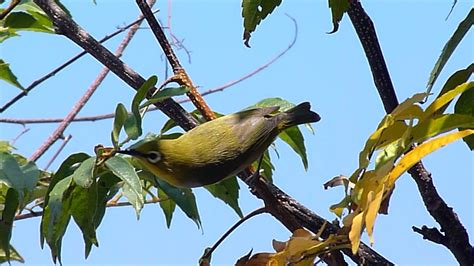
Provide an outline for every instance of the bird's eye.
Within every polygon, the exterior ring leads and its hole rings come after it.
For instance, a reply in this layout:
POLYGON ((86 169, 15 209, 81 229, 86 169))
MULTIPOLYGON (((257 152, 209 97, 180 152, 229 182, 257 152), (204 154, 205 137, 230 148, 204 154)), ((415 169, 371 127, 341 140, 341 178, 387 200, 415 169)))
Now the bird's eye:
POLYGON ((159 152, 153 151, 151 151, 147 153, 147 160, 151 163, 156 163, 160 161, 161 159, 161 154, 159 152))

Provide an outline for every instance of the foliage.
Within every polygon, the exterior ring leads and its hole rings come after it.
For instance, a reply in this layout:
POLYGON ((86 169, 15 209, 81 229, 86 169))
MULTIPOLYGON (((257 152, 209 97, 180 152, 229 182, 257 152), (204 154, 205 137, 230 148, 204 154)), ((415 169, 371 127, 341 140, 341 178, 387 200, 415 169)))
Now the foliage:
POLYGON ((461 84, 451 82, 451 87, 447 88, 445 92, 441 94, 423 111, 418 103, 426 97, 425 93, 417 94, 400 104, 394 111, 383 118, 375 132, 371 134, 359 156, 359 166, 348 180, 353 184, 351 188, 346 183, 342 182, 346 187, 346 194, 340 203, 333 205, 330 210, 340 217, 344 207, 349 211, 343 218, 344 227, 350 228, 349 237, 352 243, 352 252, 356 252, 359 245, 361 232, 365 229, 373 243, 373 230, 377 214, 380 210, 381 202, 387 199, 395 185, 395 181, 406 171, 428 154, 456 140, 474 134, 474 116, 462 113, 443 114, 443 112, 452 100, 457 96, 462 95, 459 99, 464 99, 463 95, 469 95, 474 91, 474 82, 465 82, 465 79, 460 79, 461 84), (442 135, 460 127, 460 131, 442 135), (371 161, 375 161, 373 169, 368 169, 371 161))
MULTIPOLYGON (((112 148, 96 147, 96 156, 80 153, 71 154, 62 163, 58 170, 52 173, 40 170, 35 163, 16 153, 10 142, 0 141, 0 262, 25 261, 10 243, 14 221, 23 210, 41 205, 43 209, 40 228, 41 247, 46 242, 50 248, 53 261, 61 263, 61 252, 62 240, 72 218, 83 234, 85 258, 89 256, 93 245, 98 246, 97 230, 105 214, 107 206, 113 206, 123 196, 134 209, 138 219, 143 206, 148 202, 158 202, 169 228, 177 205, 200 229, 201 223, 196 198, 192 190, 173 187, 152 174, 136 160, 122 157, 114 153, 131 140, 136 140, 143 135, 141 124, 148 106, 168 98, 188 92, 187 87, 167 88, 153 92, 158 80, 156 76, 152 76, 140 88, 131 102, 130 113, 122 103, 117 104, 111 136, 112 148), (123 129, 126 135, 125 139, 119 138, 123 129)), ((292 263, 300 265, 313 265, 315 257, 331 250, 350 247, 355 254, 358 249, 362 232, 366 231, 372 243, 376 218, 383 202, 388 200, 398 178, 426 155, 462 137, 472 151, 474 147, 474 83, 469 81, 474 69, 473 64, 452 74, 430 105, 423 109, 420 104, 429 94, 439 74, 457 46, 471 27, 474 14, 472 9, 467 17, 462 21, 445 46, 430 75, 427 93, 416 94, 399 105, 392 113, 385 116, 367 140, 359 155, 359 166, 348 179, 340 178, 330 185, 345 185, 345 195, 341 201, 330 208, 332 212, 343 219, 343 225, 347 235, 332 235, 321 241, 321 232, 315 235, 303 229, 296 230, 287 242, 275 242, 275 253, 260 253, 242 258, 237 264, 244 265, 254 262, 281 265, 292 263), (450 103, 457 98, 453 113, 445 113, 450 103)), ((23 1, 0 22, 0 42, 19 35, 20 31, 55 33, 53 23, 40 8, 30 1, 23 1)), ((248 47, 251 35, 260 23, 281 4, 282 0, 242 0, 242 7, 245 43, 248 47)), ((239 189, 238 180, 234 177, 205 187, 211 194, 231 207, 239 216, 243 216, 239 203, 239 189)), ((303 134, 297 126, 283 131, 279 136, 301 158, 304 168, 309 168, 303 134)), ((337 31, 340 22, 349 5, 349 0, 328 0, 332 14, 333 32, 337 31)), ((25 90, 7 63, 0 59, 0 79, 20 89, 25 90)), ((295 106, 282 98, 268 98, 258 102, 253 107, 280 106, 280 112, 295 106)), ((271 181, 274 168, 269 151, 265 151, 261 165, 262 175, 271 181)), ((177 138, 181 133, 165 134, 177 125, 170 120, 163 126, 159 138, 177 138)), ((205 122, 198 112, 192 112, 199 122, 205 122)), ((144 141, 158 136, 146 135, 144 141)), ((307 125, 308 129, 313 132, 312 126, 307 125)))

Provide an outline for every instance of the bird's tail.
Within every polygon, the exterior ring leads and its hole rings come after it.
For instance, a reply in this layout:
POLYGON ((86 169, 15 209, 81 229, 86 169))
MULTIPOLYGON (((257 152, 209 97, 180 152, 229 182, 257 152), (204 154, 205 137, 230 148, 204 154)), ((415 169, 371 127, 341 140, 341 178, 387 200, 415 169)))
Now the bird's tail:
POLYGON ((278 128, 281 130, 287 129, 287 128, 298 125, 308 123, 317 122, 320 120, 320 116, 316 113, 310 110, 310 102, 304 102, 288 110, 277 115, 278 119, 278 128))

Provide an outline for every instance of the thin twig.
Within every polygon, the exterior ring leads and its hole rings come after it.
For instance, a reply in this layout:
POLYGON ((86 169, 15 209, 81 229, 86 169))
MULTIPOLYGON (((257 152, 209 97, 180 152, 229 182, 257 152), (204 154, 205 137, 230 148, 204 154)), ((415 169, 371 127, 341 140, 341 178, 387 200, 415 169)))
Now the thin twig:
POLYGON ((62 151, 70 140, 71 140, 72 136, 70 133, 68 136, 66 136, 60 146, 56 152, 49 161, 46 165, 43 171, 47 171, 47 170, 51 165, 57 158, 62 151))
POLYGON ((171 37, 172 41, 172 45, 178 49, 179 50, 181 49, 185 51, 187 55, 189 65, 190 63, 191 65, 191 51, 189 51, 183 43, 184 42, 184 38, 183 40, 178 40, 176 36, 173 33, 171 24, 172 12, 172 0, 168 0, 168 7, 167 22, 167 26, 169 34, 171 37))
POLYGON ((172 67, 175 79, 172 80, 181 85, 185 86, 189 88, 187 95, 191 100, 195 106, 199 111, 207 120, 211 120, 216 118, 216 115, 211 110, 207 104, 197 90, 192 81, 186 72, 182 67, 178 59, 164 33, 162 28, 159 24, 157 20, 151 12, 150 7, 146 4, 144 0, 136 0, 138 6, 145 17, 155 36, 163 50, 169 62, 172 67))
MULTIPOLYGON (((288 16, 294 23, 295 29, 292 41, 288 45, 288 47, 283 50, 266 62, 257 68, 253 70, 247 74, 235 80, 230 81, 216 87, 207 90, 201 93, 202 96, 204 96, 218 92, 224 91, 224 90, 250 78, 254 76, 260 72, 264 70, 277 61, 293 47, 296 42, 298 34, 298 28, 296 20, 292 17, 288 15, 288 16)), ((4 118, 0 117, 0 123, 21 124, 35 124, 54 123, 58 123, 62 122, 66 118, 30 118, 32 119, 4 118)), ((90 116, 75 117, 71 122, 93 122, 108 119, 114 118, 114 113, 100 115, 90 116)), ((179 103, 185 103, 190 101, 189 97, 176 100, 179 103)), ((158 110, 158 108, 152 106, 148 111, 153 111, 158 110)), ((165 73, 167 73, 168 64, 165 65, 166 68, 165 73)), ((167 78, 165 74, 165 79, 167 78)))
MULTIPOLYGON (((132 88, 138 90, 146 80, 140 75, 102 45, 86 31, 82 28, 69 16, 61 8, 54 0, 33 0, 52 20, 57 32, 67 37, 81 47, 101 63, 109 69, 132 88)), ((171 98, 153 104, 185 129, 188 130, 194 127, 198 124, 197 120, 187 112, 171 98)), ((147 98, 151 98, 152 92, 157 88, 153 88, 147 94, 147 98)))
MULTIPOLYGON (((83 56, 88 52, 84 51, 79 53, 45 75, 38 79, 34 81, 29 85, 20 93, 11 99, 0 108, 0 113, 2 113, 6 110, 12 105, 25 96, 36 87, 45 81, 54 76, 62 70, 83 56)), ((99 43, 103 43, 121 33, 133 26, 137 24, 142 22, 144 18, 142 17, 133 22, 121 28, 99 40, 99 43)), ((155 13, 160 10, 156 10, 152 12, 155 13)), ((59 121, 60 122, 63 120, 59 121)))
POLYGON ((18 0, 12 0, 8 6, 8 7, 4 9, 0 15, 0 20, 3 20, 17 5, 22 1, 18 0))
MULTIPOLYGON (((14 220, 16 221, 30 218, 42 216, 44 212, 45 211, 35 211, 31 210, 30 212, 16 215, 14 220)), ((106 207, 115 207, 129 206, 133 205, 129 202, 109 202, 111 201, 107 202, 106 207)), ((156 197, 151 199, 144 201, 144 204, 154 204, 163 201, 162 199, 156 197)), ((164 199, 167 200, 169 199, 164 199)))
POLYGON ((269 210, 265 207, 261 207, 261 208, 255 210, 245 216, 238 221, 225 232, 211 248, 207 249, 202 257, 202 259, 209 259, 212 254, 217 247, 236 229, 243 223, 253 217, 260 214, 269 212, 267 211, 269 210))
POLYGON ((25 125, 23 125, 24 129, 14 138, 12 139, 10 143, 12 147, 13 146, 14 146, 17 140, 26 133, 30 130, 30 128, 26 128, 25 125))
MULTIPOLYGON (((73 107, 72 109, 66 117, 60 124, 57 128, 28 160, 35 161, 47 151, 63 134, 65 130, 80 111, 89 100, 93 94, 97 89, 108 74, 111 71, 105 66, 96 78, 86 91, 85 93, 73 107)), ((115 55, 119 58, 134 36, 138 29, 142 21, 141 19, 140 22, 133 25, 115 52, 115 55)), ((153 4, 157 0, 148 0, 153 4)))

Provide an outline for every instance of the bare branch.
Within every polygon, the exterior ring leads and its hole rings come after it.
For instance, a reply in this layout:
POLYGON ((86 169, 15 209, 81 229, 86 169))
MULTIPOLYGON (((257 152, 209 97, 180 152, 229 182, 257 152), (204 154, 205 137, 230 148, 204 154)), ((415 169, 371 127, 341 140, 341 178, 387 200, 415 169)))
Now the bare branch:
POLYGON ((44 171, 48 171, 47 170, 51 165, 57 158, 69 141, 70 141, 72 137, 73 136, 69 134, 69 135, 64 138, 63 141, 60 146, 56 152, 49 161, 46 165, 44 169, 44 171))
MULTIPOLYGON (((290 19, 294 22, 295 30, 292 41, 288 45, 288 47, 283 50, 266 62, 257 68, 253 70, 247 74, 235 80, 229 81, 224 84, 207 90, 201 93, 202 96, 204 96, 218 92, 220 92, 254 76, 260 72, 264 70, 277 61, 293 47, 296 42, 298 34, 298 29, 297 22, 291 16, 287 15, 290 19)), ((62 122, 66 118, 35 118, 29 119, 7 118, 0 117, 0 123, 23 124, 33 124, 54 123, 58 123, 62 122)), ((114 113, 108 113, 110 114, 105 114, 93 116, 86 116, 78 117, 74 118, 71 122, 93 122, 108 119, 114 118, 114 113)), ((191 100, 188 98, 183 98, 176 101, 179 103, 183 103, 188 102, 191 100)), ((153 111, 158 110, 156 107, 152 107, 147 111, 153 111)))
MULTIPOLYGON (((31 161, 35 161, 47 151, 63 134, 65 130, 80 111, 89 100, 93 94, 97 89, 108 74, 110 72, 109 68, 105 67, 103 69, 96 78, 86 91, 85 93, 73 107, 69 113, 56 129, 29 159, 31 161)), ((128 33, 122 41, 117 49, 116 48, 115 55, 120 58, 124 51, 137 31, 142 21, 141 19, 140 22, 133 25, 130 29, 128 33)), ((153 5, 156 0, 150 0, 153 5)))
POLYGON ((246 221, 255 216, 264 213, 268 212, 267 208, 266 207, 262 207, 255 210, 243 217, 227 230, 218 240, 211 248, 206 249, 205 254, 201 257, 201 261, 202 259, 210 261, 210 258, 215 250, 230 234, 242 224, 246 221))
POLYGON ((144 0, 136 0, 139 7, 145 17, 153 32, 164 52, 173 70, 174 76, 169 79, 169 80, 185 86, 189 88, 187 95, 195 106, 206 119, 207 120, 211 120, 216 118, 216 115, 211 110, 207 104, 197 90, 189 76, 186 72, 182 67, 180 63, 157 20, 151 12, 151 10, 144 0))
MULTIPOLYGON (((12 105, 25 96, 36 87, 45 81, 54 76, 62 70, 83 56, 88 52, 84 51, 79 53, 62 64, 50 72, 38 79, 34 81, 29 85, 20 93, 11 99, 0 108, 0 113, 2 113, 6 110, 12 105)), ((142 17, 133 22, 104 37, 98 42, 103 43, 121 33, 125 31, 134 25, 142 22, 144 18, 142 17)), ((160 10, 156 10, 152 13, 158 12, 160 10)), ((63 120, 59 121, 60 122, 63 120)))

